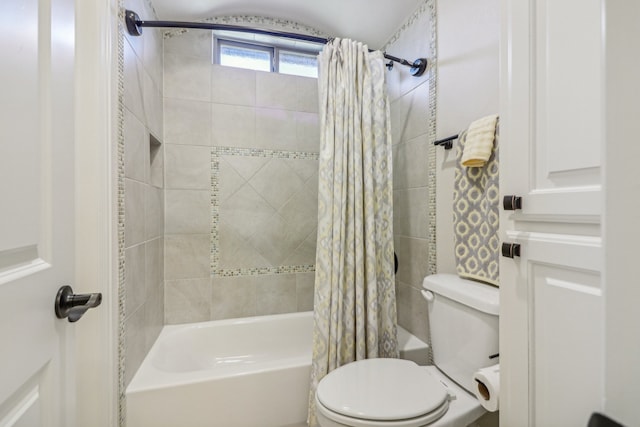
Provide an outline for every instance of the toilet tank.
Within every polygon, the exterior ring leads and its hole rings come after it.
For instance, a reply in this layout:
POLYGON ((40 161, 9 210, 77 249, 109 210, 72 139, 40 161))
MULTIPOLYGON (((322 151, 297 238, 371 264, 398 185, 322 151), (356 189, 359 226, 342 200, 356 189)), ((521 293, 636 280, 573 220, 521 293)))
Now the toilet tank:
POLYGON ((434 363, 444 374, 469 391, 473 390, 472 376, 478 369, 498 363, 498 330, 499 292, 497 287, 461 278, 456 275, 446 274, 439 274, 426 277, 423 282, 423 293, 428 302, 428 312, 434 363))

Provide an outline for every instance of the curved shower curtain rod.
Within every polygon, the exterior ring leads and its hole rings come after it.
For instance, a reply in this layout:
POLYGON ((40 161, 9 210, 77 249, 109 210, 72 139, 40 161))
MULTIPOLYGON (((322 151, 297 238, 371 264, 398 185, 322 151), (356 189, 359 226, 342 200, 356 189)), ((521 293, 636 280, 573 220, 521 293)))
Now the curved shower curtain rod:
MULTIPOLYGON (((324 44, 328 43, 331 39, 324 38, 301 34, 287 32, 273 31, 226 24, 219 24, 200 22, 162 21, 147 21, 141 20, 138 14, 130 10, 125 10, 125 22, 128 33, 133 36, 138 36, 142 35, 142 27, 161 28, 182 28, 233 31, 274 36, 324 44)), ((428 62, 426 58, 421 58, 417 59, 412 63, 404 59, 383 53, 384 57, 391 61, 387 66, 390 70, 393 66, 393 61, 410 68, 410 73, 414 76, 421 76, 427 68, 428 62)))

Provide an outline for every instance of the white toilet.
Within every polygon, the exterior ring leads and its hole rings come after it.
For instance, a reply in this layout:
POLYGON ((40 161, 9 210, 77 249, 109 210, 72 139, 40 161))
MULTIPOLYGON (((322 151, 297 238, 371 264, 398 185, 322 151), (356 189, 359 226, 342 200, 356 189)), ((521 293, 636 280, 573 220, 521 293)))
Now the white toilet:
POLYGON ((498 325, 499 297, 498 288, 447 274, 439 274, 426 277, 423 282, 423 294, 429 303, 429 316, 435 366, 419 366, 412 361, 397 359, 368 359, 347 364, 331 372, 320 381, 316 394, 316 413, 321 427, 419 427, 423 426, 444 427, 464 427, 472 423, 486 412, 472 393, 474 383, 472 376, 478 370, 498 363, 498 325))

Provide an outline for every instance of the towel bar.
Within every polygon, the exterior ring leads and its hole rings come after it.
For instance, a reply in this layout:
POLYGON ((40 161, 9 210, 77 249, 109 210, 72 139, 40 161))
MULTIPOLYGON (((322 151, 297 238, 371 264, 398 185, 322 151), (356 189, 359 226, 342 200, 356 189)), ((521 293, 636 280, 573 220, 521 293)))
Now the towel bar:
POLYGON ((438 146, 439 145, 443 145, 446 151, 452 149, 453 145, 453 140, 457 139, 459 135, 457 134, 446 138, 434 141, 434 145, 438 146))

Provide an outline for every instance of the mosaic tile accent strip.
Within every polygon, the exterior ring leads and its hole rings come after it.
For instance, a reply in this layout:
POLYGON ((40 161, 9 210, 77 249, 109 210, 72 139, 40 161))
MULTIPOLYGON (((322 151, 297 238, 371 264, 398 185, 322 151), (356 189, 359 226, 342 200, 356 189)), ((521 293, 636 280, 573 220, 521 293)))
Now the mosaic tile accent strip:
POLYGON ((280 274, 303 273, 314 272, 316 266, 312 264, 296 265, 286 265, 267 267, 223 268, 220 264, 220 207, 221 203, 220 196, 220 166, 221 156, 257 157, 271 159, 302 160, 318 160, 320 154, 311 152, 245 148, 227 147, 212 147, 211 154, 211 248, 210 257, 212 277, 224 277, 247 276, 280 274))
POLYGON ((217 146, 212 148, 212 153, 219 155, 217 156, 226 155, 236 156, 255 157, 287 159, 306 159, 319 160, 319 153, 315 152, 305 152, 281 150, 262 149, 252 148, 225 147, 217 146))
POLYGON ((118 256, 118 282, 117 286, 118 304, 118 348, 117 352, 118 362, 118 427, 126 427, 126 400, 125 377, 125 270, 125 196, 124 139, 124 16, 124 0, 119 0, 118 4, 119 16, 118 23, 117 50, 117 132, 116 138, 117 162, 117 234, 118 256))
POLYGON ((226 269, 220 269, 215 273, 215 277, 225 277, 250 276, 280 274, 307 273, 315 272, 315 265, 297 265, 295 266, 260 267, 252 268, 226 269))
MULTIPOLYGON (((432 54, 430 72, 428 79, 429 89, 428 118, 428 124, 427 141, 429 145, 427 156, 428 180, 427 184, 428 188, 428 202, 427 206, 428 226, 427 234, 428 248, 427 271, 429 275, 436 274, 437 270, 436 209, 436 147, 433 143, 436 138, 437 96, 437 19, 436 0, 427 0, 425 4, 430 15, 431 27, 431 33, 429 36, 429 49, 432 54)), ((428 363, 433 365, 433 348, 430 332, 427 339, 428 349, 428 363)))
POLYGON ((432 57, 431 64, 435 64, 431 68, 428 80, 429 88, 428 121, 428 131, 427 140, 429 145, 427 162, 428 174, 428 192, 429 196, 427 209, 428 223, 428 230, 427 234, 429 254, 428 257, 428 274, 437 274, 437 268, 436 211, 436 146, 432 144, 436 138, 437 96, 437 77, 438 73, 437 60, 437 13, 435 0, 427 0, 425 4, 430 17, 431 24, 431 33, 429 36, 429 46, 432 57))
MULTIPOLYGON (((238 25, 264 29, 280 30, 319 37, 328 38, 328 35, 314 28, 297 22, 284 19, 253 15, 230 15, 226 16, 210 17, 199 22, 230 25, 238 25)), ((188 29, 177 29, 165 32, 164 37, 169 38, 188 32, 188 29)))

